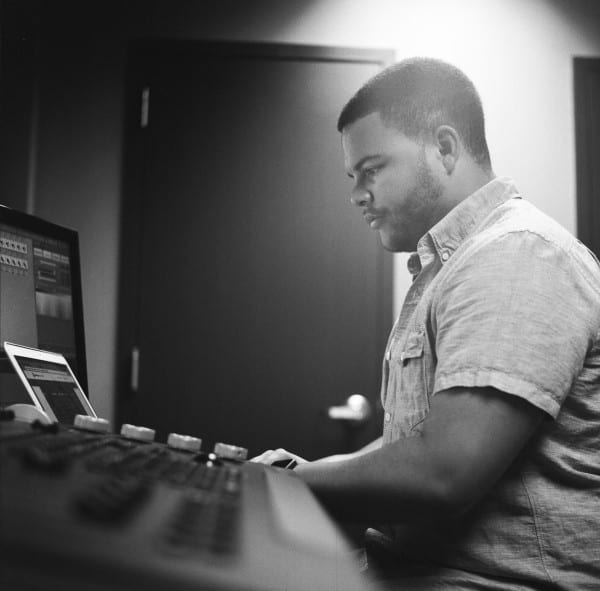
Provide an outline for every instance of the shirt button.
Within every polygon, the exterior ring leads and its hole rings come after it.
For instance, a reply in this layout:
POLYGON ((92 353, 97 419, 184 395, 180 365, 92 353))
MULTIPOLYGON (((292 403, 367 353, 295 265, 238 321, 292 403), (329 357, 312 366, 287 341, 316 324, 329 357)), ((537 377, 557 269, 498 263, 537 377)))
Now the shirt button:
POLYGON ((444 250, 441 255, 441 259, 444 261, 446 261, 448 260, 450 255, 448 251, 444 250))
POLYGON ((384 419, 386 423, 390 422, 391 420, 391 413, 387 412, 386 412, 384 416, 384 419))

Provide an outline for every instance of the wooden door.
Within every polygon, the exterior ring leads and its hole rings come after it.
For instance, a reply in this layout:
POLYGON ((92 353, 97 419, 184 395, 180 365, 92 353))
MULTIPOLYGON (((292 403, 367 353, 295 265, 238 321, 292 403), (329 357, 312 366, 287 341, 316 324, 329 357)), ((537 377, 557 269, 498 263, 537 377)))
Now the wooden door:
POLYGON ((596 255, 600 257, 600 236, 598 230, 600 223, 600 112, 598 108, 600 102, 600 58, 574 58, 574 93, 576 136, 577 202, 577 220, 578 236, 596 255))
POLYGON ((342 403, 350 393, 362 393, 378 409, 381 358, 391 320, 391 258, 349 202, 350 181, 345 177, 336 118, 345 101, 365 80, 380 70, 388 53, 256 45, 163 42, 139 46, 132 55, 122 265, 119 420, 157 428, 162 438, 171 431, 201 436, 209 449, 216 440, 246 446, 252 454, 280 445, 310 458, 351 449, 380 435, 380 412, 362 427, 354 428, 328 419, 327 408, 342 403), (138 391, 131 392, 128 370, 131 347, 139 349, 138 391))

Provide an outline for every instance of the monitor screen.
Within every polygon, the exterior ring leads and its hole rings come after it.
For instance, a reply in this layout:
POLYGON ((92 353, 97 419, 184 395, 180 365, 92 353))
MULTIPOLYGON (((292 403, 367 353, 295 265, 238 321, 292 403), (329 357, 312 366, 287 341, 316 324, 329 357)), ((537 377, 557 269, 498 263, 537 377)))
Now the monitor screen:
POLYGON ((30 215, 0 206, 0 368, 4 371, 12 371, 3 348, 4 341, 63 354, 83 388, 87 391, 87 381, 81 283, 77 232, 30 215))

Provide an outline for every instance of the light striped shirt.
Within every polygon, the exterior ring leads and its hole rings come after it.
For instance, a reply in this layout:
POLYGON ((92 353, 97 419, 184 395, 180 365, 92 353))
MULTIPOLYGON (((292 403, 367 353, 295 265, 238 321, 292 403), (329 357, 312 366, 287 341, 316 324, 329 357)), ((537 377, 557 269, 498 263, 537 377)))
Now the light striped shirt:
POLYGON ((596 259, 575 237, 520 196, 512 182, 496 178, 459 204, 421 239, 408 267, 415 276, 388 342, 383 367, 384 445, 416 434, 427 415, 433 395, 453 387, 491 387, 526 400, 546 413, 547 419, 515 463, 479 504, 465 515, 415 529, 396 526, 385 527, 400 553, 450 568, 454 578, 447 580, 470 589, 536 589, 554 582, 557 589, 600 589, 600 306, 600 268, 596 259))

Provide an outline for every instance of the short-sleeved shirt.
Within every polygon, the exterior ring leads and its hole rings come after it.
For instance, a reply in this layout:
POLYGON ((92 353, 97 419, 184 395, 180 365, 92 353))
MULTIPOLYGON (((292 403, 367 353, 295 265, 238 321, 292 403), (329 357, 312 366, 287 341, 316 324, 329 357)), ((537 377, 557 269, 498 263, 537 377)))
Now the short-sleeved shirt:
POLYGON ((390 336, 383 366, 384 445, 417 434, 436 393, 455 387, 493 387, 509 396, 518 396, 544 412, 547 418, 511 467, 477 505, 462 516, 436 520, 418 527, 391 525, 383 528, 400 554, 451 570, 467 589, 600 589, 600 268, 596 258, 575 237, 520 196, 511 180, 496 178, 456 206, 419 241, 418 249, 408 261, 414 277, 402 310, 390 336))

